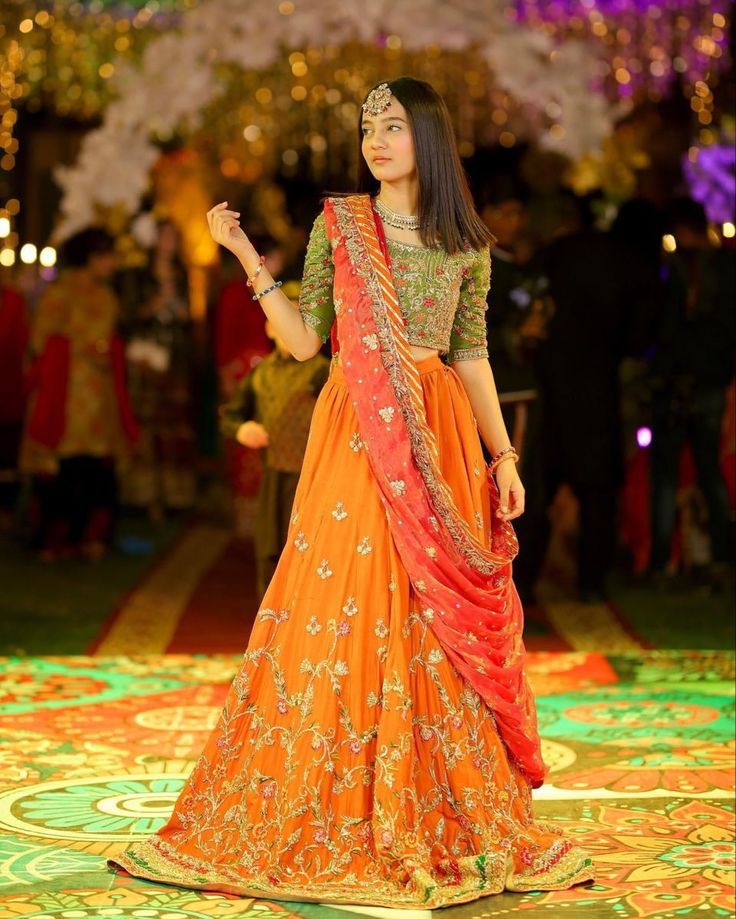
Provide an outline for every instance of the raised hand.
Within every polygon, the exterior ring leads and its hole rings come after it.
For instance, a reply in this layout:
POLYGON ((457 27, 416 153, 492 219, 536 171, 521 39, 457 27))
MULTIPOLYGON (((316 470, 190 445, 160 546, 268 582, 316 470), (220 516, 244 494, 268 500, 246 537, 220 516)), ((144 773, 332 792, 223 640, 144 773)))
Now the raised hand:
POLYGON ((238 219, 241 213, 229 210, 226 201, 216 205, 207 212, 207 219, 210 232, 214 241, 238 256, 248 252, 253 249, 252 245, 242 229, 238 219))

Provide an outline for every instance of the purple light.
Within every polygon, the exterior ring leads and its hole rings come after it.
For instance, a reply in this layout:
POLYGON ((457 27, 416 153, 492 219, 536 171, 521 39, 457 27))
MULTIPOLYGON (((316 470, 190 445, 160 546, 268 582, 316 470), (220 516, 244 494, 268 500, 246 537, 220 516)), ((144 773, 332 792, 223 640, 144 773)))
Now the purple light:
POLYGON ((683 159, 683 169, 692 197, 704 206, 711 222, 722 223, 733 220, 736 209, 736 151, 731 144, 721 143, 707 147, 699 146, 693 162, 686 154, 683 159))
POLYGON ((572 35, 596 46, 600 60, 609 64, 611 76, 620 66, 630 74, 625 82, 608 78, 604 80, 606 95, 630 98, 645 92, 655 98, 669 95, 685 76, 692 85, 700 80, 711 83, 717 72, 728 72, 730 64, 729 45, 731 5, 725 0, 588 0, 518 0, 513 4, 506 4, 516 21, 536 27, 544 24, 557 38, 572 35))
POLYGON ((643 426, 638 428, 636 434, 637 443, 640 448, 648 448, 652 442, 652 432, 650 428, 643 426))

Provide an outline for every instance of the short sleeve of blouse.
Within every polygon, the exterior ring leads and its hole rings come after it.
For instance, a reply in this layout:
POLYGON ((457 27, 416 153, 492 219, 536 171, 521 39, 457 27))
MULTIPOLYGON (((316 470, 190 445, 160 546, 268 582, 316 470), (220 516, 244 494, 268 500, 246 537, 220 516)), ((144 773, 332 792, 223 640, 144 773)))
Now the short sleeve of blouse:
POLYGON ((324 342, 329 336, 335 316, 333 297, 334 267, 331 249, 325 225, 324 213, 320 213, 315 221, 309 238, 305 260, 304 270, 299 300, 299 310, 304 322, 318 333, 324 342))
POLYGON ((465 268, 460 290, 459 300, 453 323, 450 341, 449 362, 469 360, 488 357, 485 315, 487 307, 487 297, 490 285, 490 251, 488 247, 473 253, 474 257, 465 268))

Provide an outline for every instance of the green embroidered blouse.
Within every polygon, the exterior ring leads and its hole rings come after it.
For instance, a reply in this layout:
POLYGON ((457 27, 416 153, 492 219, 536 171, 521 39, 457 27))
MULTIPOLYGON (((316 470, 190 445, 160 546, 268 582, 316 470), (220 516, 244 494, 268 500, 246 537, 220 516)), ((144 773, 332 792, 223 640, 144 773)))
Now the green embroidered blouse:
MULTIPOLYGON (((490 254, 488 248, 478 251, 470 249, 451 255, 441 248, 428 248, 388 239, 388 246, 393 272, 393 279, 406 324, 407 339, 411 345, 435 349, 449 354, 449 362, 487 357, 485 313, 487 306, 486 299, 490 282, 490 254)), ((334 266, 323 213, 315 221, 308 244, 299 307, 304 322, 316 331, 325 342, 328 337, 335 315, 333 299, 334 266)))

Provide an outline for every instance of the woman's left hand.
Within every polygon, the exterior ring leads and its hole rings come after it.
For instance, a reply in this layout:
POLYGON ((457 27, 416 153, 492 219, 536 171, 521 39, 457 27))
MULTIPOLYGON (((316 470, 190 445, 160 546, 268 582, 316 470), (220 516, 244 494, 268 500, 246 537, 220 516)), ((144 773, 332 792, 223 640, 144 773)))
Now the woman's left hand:
POLYGON ((495 475, 500 495, 500 503, 496 514, 502 521, 509 521, 518 517, 524 512, 525 491, 517 471, 516 464, 511 459, 502 463, 497 467, 495 475))

